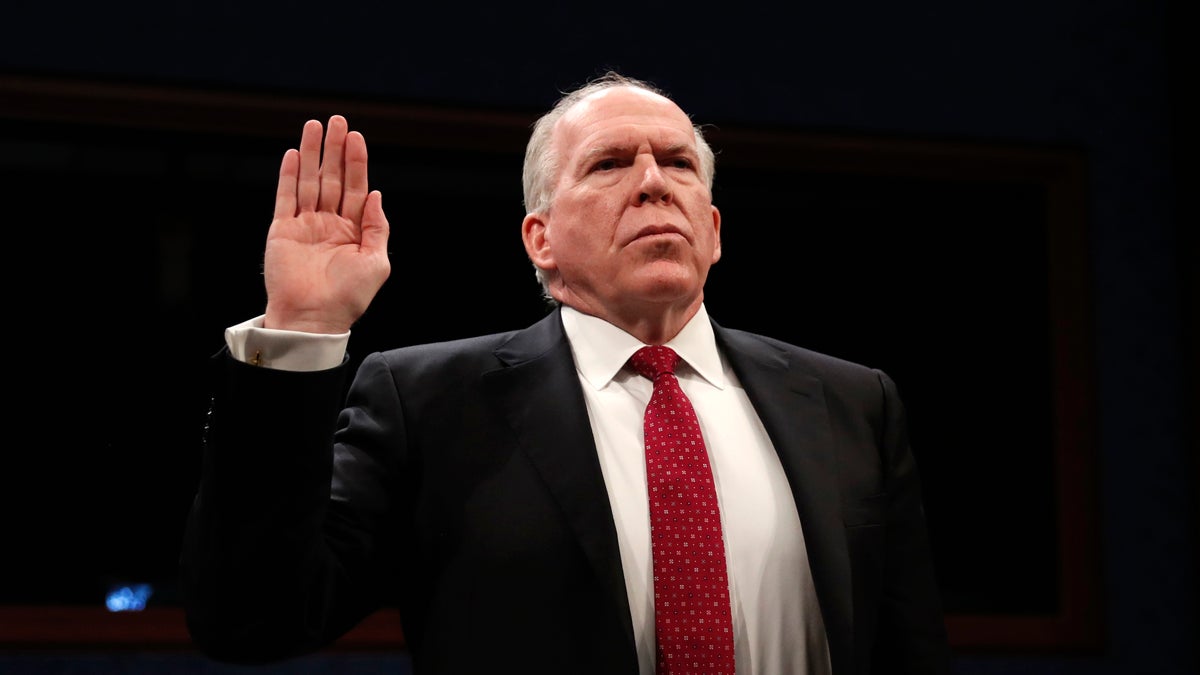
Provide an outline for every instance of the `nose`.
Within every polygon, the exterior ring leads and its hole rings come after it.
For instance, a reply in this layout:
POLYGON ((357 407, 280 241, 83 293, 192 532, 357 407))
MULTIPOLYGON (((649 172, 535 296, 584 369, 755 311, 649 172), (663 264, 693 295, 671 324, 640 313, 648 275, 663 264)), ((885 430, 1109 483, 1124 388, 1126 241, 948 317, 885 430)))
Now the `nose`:
POLYGON ((637 188, 637 204, 642 204, 660 201, 667 205, 674 199, 670 184, 656 161, 653 157, 642 156, 638 159, 641 169, 639 184, 637 188))

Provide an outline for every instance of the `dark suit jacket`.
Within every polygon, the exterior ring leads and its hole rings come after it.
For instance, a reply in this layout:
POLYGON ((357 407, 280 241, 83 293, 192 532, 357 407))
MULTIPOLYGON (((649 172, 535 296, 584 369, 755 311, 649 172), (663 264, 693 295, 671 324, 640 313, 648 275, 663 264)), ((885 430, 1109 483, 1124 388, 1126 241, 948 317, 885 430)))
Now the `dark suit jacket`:
MULTIPOLYGON (((197 645, 215 659, 253 664, 296 655, 325 646, 383 603, 398 606, 416 673, 428 673, 514 672, 613 675, 638 672, 633 633, 613 520, 577 375, 558 310, 526 330, 374 353, 363 361, 344 399, 347 366, 316 373, 279 372, 238 363, 223 351, 213 359, 213 400, 205 435, 204 468, 180 559, 188 624, 197 645)), ((948 672, 947 647, 922 508, 918 474, 906 439, 904 411, 892 381, 881 372, 748 333, 713 324, 716 337, 768 431, 792 486, 827 632, 834 674, 948 672)))

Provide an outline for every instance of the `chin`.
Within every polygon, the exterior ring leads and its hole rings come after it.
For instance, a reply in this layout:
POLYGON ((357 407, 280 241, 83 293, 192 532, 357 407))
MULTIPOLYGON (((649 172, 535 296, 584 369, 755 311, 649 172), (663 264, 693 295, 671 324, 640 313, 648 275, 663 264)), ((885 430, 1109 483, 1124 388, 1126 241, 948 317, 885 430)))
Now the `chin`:
POLYGON ((659 303, 668 303, 691 299, 699 294, 701 288, 695 282, 694 278, 690 277, 686 279, 658 279, 638 285, 635 289, 631 289, 631 293, 647 301, 659 303))

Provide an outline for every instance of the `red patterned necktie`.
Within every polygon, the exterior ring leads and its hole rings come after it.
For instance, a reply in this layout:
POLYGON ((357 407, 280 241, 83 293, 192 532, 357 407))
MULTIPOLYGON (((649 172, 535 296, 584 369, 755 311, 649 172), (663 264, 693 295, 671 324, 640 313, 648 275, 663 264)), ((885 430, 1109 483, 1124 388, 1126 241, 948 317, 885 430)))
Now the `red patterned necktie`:
POLYGON ((629 360, 638 373, 654 381, 654 390, 644 416, 645 448, 651 523, 658 675, 701 674, 734 674, 734 646, 725 554, 716 492, 705 446, 692 405, 680 387, 674 372, 679 356, 667 346, 647 346, 635 353, 629 360))

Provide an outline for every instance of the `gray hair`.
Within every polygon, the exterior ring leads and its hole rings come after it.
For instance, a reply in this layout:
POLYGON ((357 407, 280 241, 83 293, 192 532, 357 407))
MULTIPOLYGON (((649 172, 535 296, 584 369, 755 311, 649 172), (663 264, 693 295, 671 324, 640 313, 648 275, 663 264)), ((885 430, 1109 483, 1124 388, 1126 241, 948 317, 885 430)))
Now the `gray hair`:
MULTIPOLYGON (((551 109, 536 121, 526 148, 522 175, 524 204, 527 213, 539 212, 548 213, 554 197, 554 180, 559 172, 561 159, 555 149, 553 142, 553 131, 558 121, 572 108, 584 99, 600 91, 618 87, 626 87, 644 90, 669 99, 666 93, 651 83, 610 71, 572 91, 566 92, 551 109)), ((707 142, 699 125, 693 125, 699 160, 699 169, 701 177, 711 192, 715 171, 715 154, 707 142)), ((549 281, 543 270, 535 266, 536 278, 542 287, 545 298, 552 304, 558 303, 549 293, 549 281)))

